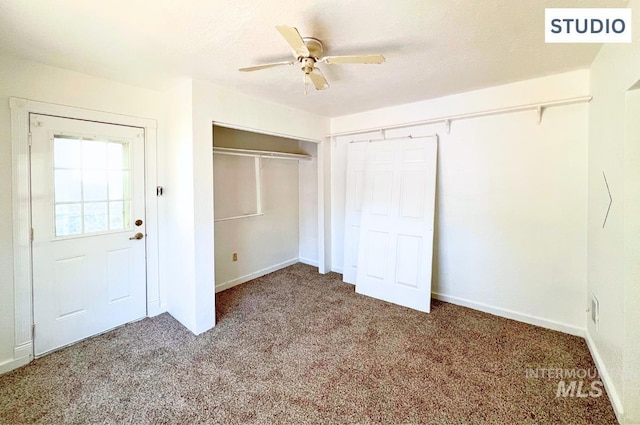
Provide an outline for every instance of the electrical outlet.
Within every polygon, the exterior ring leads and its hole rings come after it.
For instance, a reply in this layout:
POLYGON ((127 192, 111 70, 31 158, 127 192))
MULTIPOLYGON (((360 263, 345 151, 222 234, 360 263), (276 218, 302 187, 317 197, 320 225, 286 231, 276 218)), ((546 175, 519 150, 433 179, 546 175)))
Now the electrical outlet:
POLYGON ((599 302, 597 298, 592 293, 590 310, 591 314, 591 319, 594 324, 597 327, 599 323, 599 302))
POLYGON ((234 252, 232 256, 232 261, 238 261, 238 254, 234 252))

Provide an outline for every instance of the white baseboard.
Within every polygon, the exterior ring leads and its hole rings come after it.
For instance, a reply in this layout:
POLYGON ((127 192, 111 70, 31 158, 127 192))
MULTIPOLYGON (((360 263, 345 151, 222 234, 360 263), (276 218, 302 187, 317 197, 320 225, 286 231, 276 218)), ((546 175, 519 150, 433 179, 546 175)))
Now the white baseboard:
POLYGON ((495 315, 549 329, 581 337, 585 337, 585 329, 571 325, 551 320, 514 311, 477 302, 470 300, 433 292, 431 296, 435 299, 470 308, 495 315))
POLYGON ((32 356, 33 352, 33 344, 30 340, 29 342, 23 344, 15 347, 14 350, 14 359, 20 359, 26 357, 32 356))
POLYGON ((156 316, 165 312, 166 310, 162 308, 160 304, 160 300, 153 300, 155 301, 150 301, 149 300, 147 309, 148 313, 148 317, 152 317, 156 316))
POLYGON ((22 358, 9 360, 2 363, 0 363, 0 375, 6 373, 23 366, 27 364, 31 361, 31 356, 27 357, 22 358))
POLYGON ((298 262, 316 267, 320 266, 319 265, 318 260, 308 259, 309 258, 300 257, 298 262))
POLYGON ((331 270, 333 272, 340 273, 338 274, 343 274, 343 268, 341 267, 332 267, 331 270))
POLYGON ((0 375, 5 373, 23 366, 29 363, 33 358, 33 352, 32 343, 30 342, 14 348, 14 359, 8 360, 0 363, 0 375))
POLYGON ((587 329, 585 333, 585 338, 588 347, 606 391, 610 400, 617 419, 620 424, 624 423, 623 420, 623 412, 624 414, 623 405, 621 399, 614 387, 613 382, 609 373, 590 334, 587 329))
POLYGON ((289 266, 295 264, 299 262, 299 258, 294 258, 284 262, 274 265, 228 281, 215 286, 215 292, 217 293, 249 281, 289 266))

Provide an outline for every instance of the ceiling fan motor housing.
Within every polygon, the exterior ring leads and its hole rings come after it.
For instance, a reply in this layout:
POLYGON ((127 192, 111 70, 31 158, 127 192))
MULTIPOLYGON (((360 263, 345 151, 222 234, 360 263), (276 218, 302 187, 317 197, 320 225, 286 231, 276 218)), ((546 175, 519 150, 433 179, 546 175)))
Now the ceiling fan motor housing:
POLYGON ((303 40, 309 52, 309 56, 317 61, 323 57, 323 46, 321 41, 315 38, 311 37, 303 37, 303 40))

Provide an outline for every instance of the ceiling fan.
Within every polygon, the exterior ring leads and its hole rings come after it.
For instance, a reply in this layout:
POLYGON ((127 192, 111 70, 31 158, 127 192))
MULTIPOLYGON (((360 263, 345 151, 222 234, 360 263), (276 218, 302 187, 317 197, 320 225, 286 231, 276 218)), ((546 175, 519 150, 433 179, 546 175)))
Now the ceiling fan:
POLYGON ((276 28, 293 50, 293 55, 296 61, 284 61, 241 68, 238 70, 244 72, 255 71, 285 65, 292 65, 297 61, 302 65, 301 69, 304 73, 303 80, 306 92, 307 77, 309 78, 317 90, 323 90, 329 88, 329 84, 319 68, 315 66, 319 62, 329 64, 381 64, 386 60, 382 54, 360 55, 324 56, 323 46, 321 41, 312 37, 302 37, 295 27, 284 25, 278 25, 276 28))

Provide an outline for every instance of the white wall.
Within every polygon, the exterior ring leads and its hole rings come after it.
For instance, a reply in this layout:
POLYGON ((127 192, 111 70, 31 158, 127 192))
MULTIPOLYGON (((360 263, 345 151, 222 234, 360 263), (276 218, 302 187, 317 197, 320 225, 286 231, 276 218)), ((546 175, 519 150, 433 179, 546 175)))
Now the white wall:
POLYGON ((330 123, 329 118, 307 112, 242 94, 201 80, 194 80, 193 84, 194 102, 194 122, 197 128, 195 135, 197 140, 204 139, 206 134, 210 135, 207 139, 210 145, 212 129, 211 125, 212 121, 260 133, 274 134, 296 139, 315 141, 321 141, 329 133, 330 123))
MULTIPOLYGON (((0 365, 9 366, 14 359, 14 310, 12 232, 12 158, 11 153, 9 97, 20 97, 40 101, 133 116, 156 119, 161 129, 164 118, 164 97, 162 93, 140 88, 61 69, 1 56, 0 61, 0 295, 0 365)), ((158 141, 161 145, 163 134, 159 132, 158 141)))
POLYGON ((600 309, 599 327, 587 321, 588 339, 599 369, 609 383, 607 389, 619 416, 626 423, 640 423, 640 358, 639 315, 640 294, 638 283, 640 279, 640 239, 638 239, 640 208, 638 171, 640 167, 638 152, 640 141, 637 126, 634 133, 632 124, 640 121, 637 94, 629 91, 640 79, 640 7, 640 0, 631 0, 628 6, 633 9, 633 44, 611 44, 603 46, 591 67, 591 92, 594 96, 589 115, 589 194, 588 217, 588 295, 593 294, 599 299, 600 309), (606 226, 602 226, 609 200, 603 177, 604 171, 614 199, 606 226))
POLYGON ((160 226, 160 249, 161 263, 160 278, 167 290, 168 299, 167 308, 170 314, 194 333, 200 333, 197 325, 194 306, 196 297, 195 278, 195 263, 194 206, 193 141, 192 80, 176 81, 174 86, 167 94, 167 118, 166 137, 167 141, 162 157, 161 169, 164 170, 158 184, 164 187, 164 193, 160 200, 161 221, 160 226))
MULTIPOLYGON (((439 148, 433 290, 441 299, 574 334, 583 334, 585 323, 586 278, 587 103, 547 109, 539 126, 534 111, 529 111, 453 122, 450 136, 442 125, 387 131, 387 137, 440 134, 439 148)), ((426 101, 332 119, 332 132, 336 133, 423 120, 436 117, 588 95, 589 72, 584 70, 426 101)), ((342 270, 346 143, 351 137, 343 136, 335 142, 332 157, 332 235, 333 269, 342 270)))
POLYGON ((169 96, 168 107, 169 118, 175 113, 179 116, 168 123, 167 151, 164 161, 168 176, 163 203, 168 204, 177 201, 169 195, 180 196, 180 202, 172 205, 174 216, 168 218, 164 229, 167 233, 167 247, 180 247, 186 251, 175 256, 167 255, 161 273, 170 285, 180 285, 173 288, 176 298, 171 297, 169 311, 194 333, 199 334, 206 331, 215 325, 215 283, 213 161, 212 149, 213 123, 216 122, 258 132, 277 134, 305 140, 321 140, 329 130, 329 121, 325 118, 242 94, 199 80, 186 80, 179 83, 169 96), (185 219, 183 234, 177 234, 178 225, 173 220, 185 219), (180 258, 185 258, 186 263, 181 263, 180 258), (191 120, 191 129, 188 125, 189 116, 191 120), (180 155, 185 155, 183 162, 180 155))
POLYGON ((627 93, 626 108, 627 135, 625 145, 625 199, 625 273, 624 292, 625 330, 624 353, 623 388, 625 419, 626 423, 640 423, 640 325, 640 311, 638 307, 640 303, 640 251, 640 191, 640 83, 640 75, 639 80, 634 90, 627 93))
POLYGON ((192 142, 193 168, 187 171, 193 173, 193 205, 193 222, 195 261, 193 294, 196 329, 195 333, 204 332, 213 325, 215 320, 214 297, 215 276, 214 271, 214 252, 213 165, 211 141, 213 140, 213 122, 223 123, 248 130, 286 136, 297 139, 320 141, 329 132, 329 120, 323 117, 235 92, 204 81, 194 80, 192 84, 193 138, 192 142))
MULTIPOLYGON (((215 223, 215 255, 216 291, 223 290, 298 261, 299 228, 298 161, 278 159, 261 159, 263 215, 231 220, 219 221, 215 223), (238 254, 238 261, 232 261, 233 252, 238 254)), ((229 188, 222 179, 216 179, 214 183, 216 194, 229 188)), ((214 166, 219 161, 229 157, 215 155, 214 166)), ((233 196, 233 193, 225 193, 224 196, 233 196)))

